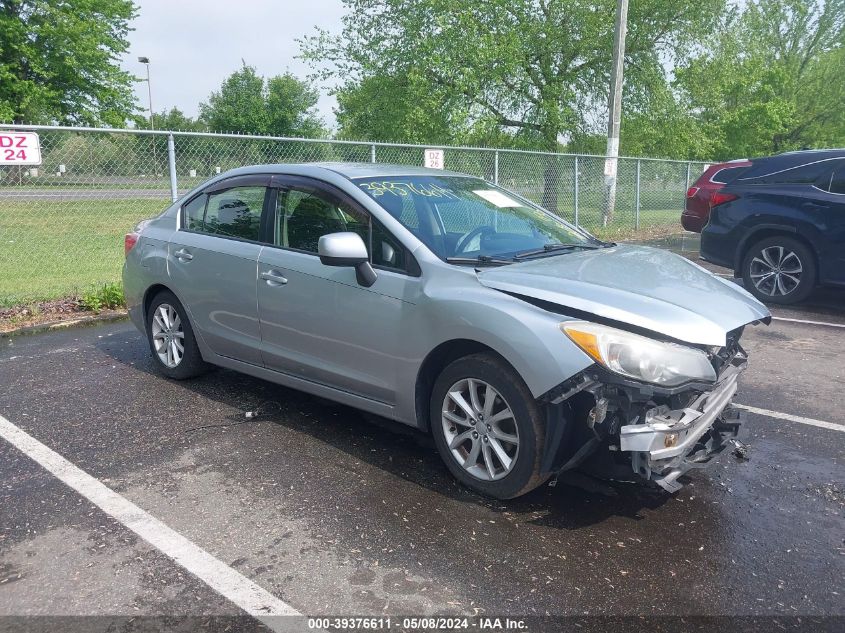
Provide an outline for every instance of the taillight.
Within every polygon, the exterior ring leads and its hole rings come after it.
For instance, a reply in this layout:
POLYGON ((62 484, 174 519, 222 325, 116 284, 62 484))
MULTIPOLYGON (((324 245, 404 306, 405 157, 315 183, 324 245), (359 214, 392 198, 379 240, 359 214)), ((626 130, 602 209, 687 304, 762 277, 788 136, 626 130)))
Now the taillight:
POLYGON ((722 193, 717 191, 712 193, 710 199, 710 207, 712 208, 731 201, 738 199, 737 195, 729 193, 722 193))
POLYGON ((125 255, 126 257, 136 244, 140 236, 140 234, 136 232, 131 232, 126 234, 124 240, 124 245, 125 255))
POLYGON ((686 195, 687 198, 692 198, 697 194, 700 189, 701 188, 697 187, 693 186, 688 189, 686 195))

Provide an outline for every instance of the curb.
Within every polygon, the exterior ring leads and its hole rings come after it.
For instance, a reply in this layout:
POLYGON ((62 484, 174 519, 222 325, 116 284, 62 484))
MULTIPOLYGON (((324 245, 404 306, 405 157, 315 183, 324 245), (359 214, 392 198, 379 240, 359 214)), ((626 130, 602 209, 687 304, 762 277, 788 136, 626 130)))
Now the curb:
POLYGON ((25 326, 4 332, 0 332, 0 339, 35 334, 43 332, 75 327, 82 327, 120 321, 124 320, 128 318, 128 311, 110 311, 106 313, 97 314, 71 319, 48 322, 25 326))

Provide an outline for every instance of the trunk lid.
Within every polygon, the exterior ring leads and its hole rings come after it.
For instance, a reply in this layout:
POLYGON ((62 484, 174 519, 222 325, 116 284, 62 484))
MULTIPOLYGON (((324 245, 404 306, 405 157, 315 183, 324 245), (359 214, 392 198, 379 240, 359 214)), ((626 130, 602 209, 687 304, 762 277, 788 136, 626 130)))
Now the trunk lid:
POLYGON ((479 282, 492 289, 559 305, 565 315, 566 308, 645 329, 692 344, 725 346, 728 332, 755 321, 769 322, 771 316, 765 306, 736 284, 716 276, 694 263, 674 253, 643 246, 619 245, 588 251, 574 251, 484 270, 478 273, 479 282))

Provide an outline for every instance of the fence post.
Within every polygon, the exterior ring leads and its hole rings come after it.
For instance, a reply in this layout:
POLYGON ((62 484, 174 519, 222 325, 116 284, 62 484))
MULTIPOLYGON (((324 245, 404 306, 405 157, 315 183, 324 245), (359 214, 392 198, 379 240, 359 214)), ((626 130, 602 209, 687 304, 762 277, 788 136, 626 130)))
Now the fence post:
POLYGON ((495 149, 494 156, 493 174, 494 184, 498 185, 499 179, 499 151, 495 149))
POLYGON ((371 152, 370 150, 371 158, 371 163, 376 163, 376 146, 375 144, 371 144, 371 152))
POLYGON ((641 160, 637 158, 636 169, 636 185, 635 208, 635 230, 639 230, 640 223, 641 177, 641 160))
POLYGON ((175 159, 175 146, 173 134, 169 132, 167 139, 167 149, 171 195, 172 202, 175 202, 178 197, 178 190, 175 159))
POLYGON ((575 155, 574 160, 574 223, 577 228, 579 225, 579 157, 575 155))

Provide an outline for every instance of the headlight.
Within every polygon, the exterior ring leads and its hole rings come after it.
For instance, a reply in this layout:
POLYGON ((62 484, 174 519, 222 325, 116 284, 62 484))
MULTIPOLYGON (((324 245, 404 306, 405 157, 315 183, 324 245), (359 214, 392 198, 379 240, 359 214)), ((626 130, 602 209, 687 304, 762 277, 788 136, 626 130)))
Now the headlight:
POLYGON ((611 371, 641 381, 666 386, 675 386, 691 380, 714 382, 718 378, 706 354, 700 350, 676 344, 662 342, 611 327, 588 322, 565 322, 560 324, 561 330, 581 349, 599 363, 611 371))

